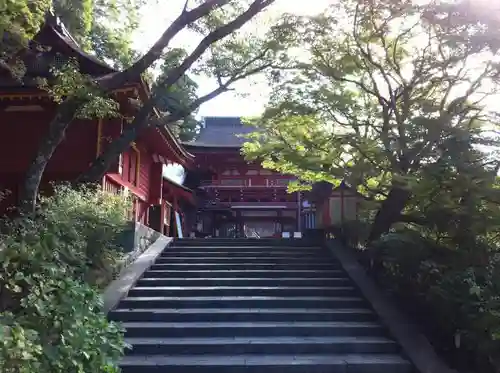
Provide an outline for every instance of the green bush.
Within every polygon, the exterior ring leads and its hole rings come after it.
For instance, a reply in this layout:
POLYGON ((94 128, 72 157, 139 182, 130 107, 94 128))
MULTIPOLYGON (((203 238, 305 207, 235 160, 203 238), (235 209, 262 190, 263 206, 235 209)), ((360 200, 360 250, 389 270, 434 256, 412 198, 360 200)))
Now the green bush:
POLYGON ((376 275, 384 288, 394 293, 413 307, 426 310, 432 317, 432 323, 438 326, 439 333, 447 336, 447 343, 460 351, 472 351, 477 360, 476 366, 482 367, 484 372, 492 367, 487 365, 499 357, 500 345, 500 255, 493 247, 480 247, 486 245, 478 241, 473 251, 462 247, 449 247, 437 244, 433 240, 420 236, 418 232, 410 230, 388 234, 373 244, 370 250, 376 259, 376 275), (484 259, 485 253, 489 253, 488 258, 484 259), (480 256, 479 260, 470 256, 480 256))
POLYGON ((58 237, 62 251, 66 253, 66 261, 73 262, 81 268, 81 275, 85 281, 102 287, 106 285, 120 268, 119 266, 123 251, 118 244, 118 236, 126 228, 127 220, 125 213, 130 201, 121 196, 108 193, 89 187, 82 187, 74 189, 67 185, 60 185, 55 188, 55 195, 41 199, 41 221, 45 229, 58 237))
POLYGON ((43 199, 36 217, 25 217, 10 225, 9 235, 0 236, 0 371, 7 373, 43 372, 58 373, 74 372, 78 373, 117 372, 116 362, 121 357, 124 348, 123 331, 119 325, 108 321, 102 309, 99 287, 107 283, 117 269, 119 261, 123 256, 120 249, 116 244, 116 238, 127 222, 124 213, 127 202, 120 197, 86 188, 76 190, 64 186, 56 188, 53 196, 43 199))
POLYGON ((368 221, 360 220, 353 221, 349 221, 344 223, 339 227, 342 235, 344 237, 345 243, 352 247, 359 247, 366 242, 368 237, 371 225, 368 221))

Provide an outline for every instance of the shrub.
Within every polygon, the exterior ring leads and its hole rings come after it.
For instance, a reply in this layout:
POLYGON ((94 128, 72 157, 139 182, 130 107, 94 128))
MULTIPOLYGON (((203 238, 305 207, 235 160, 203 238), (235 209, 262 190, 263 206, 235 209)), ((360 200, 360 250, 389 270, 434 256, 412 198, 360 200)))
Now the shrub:
MULTIPOLYGON (((471 355, 476 359, 475 365, 483 371, 489 371, 488 361, 494 361, 500 350, 500 255, 493 248, 487 249, 481 242, 477 242, 477 254, 482 260, 471 259, 472 251, 463 247, 448 247, 436 244, 432 239, 421 237, 417 231, 405 230, 405 231, 388 234, 373 244, 370 250, 376 259, 377 265, 374 272, 385 288, 393 293, 415 310, 428 316, 423 316, 435 333, 440 335, 441 342, 461 351, 463 360, 470 364, 472 357, 462 353, 472 351, 471 355), (488 251, 489 255, 485 264, 483 257, 488 251)), ((458 357, 454 355, 453 360, 458 363, 458 357)))
POLYGON ((343 238, 346 244, 353 247, 359 247, 366 242, 371 227, 369 222, 362 220, 355 220, 343 223, 340 227, 340 231, 343 238))
POLYGON ((68 185, 58 185, 53 196, 41 198, 41 216, 40 223, 44 225, 44 229, 55 234, 59 238, 61 248, 65 247, 68 254, 67 260, 74 262, 81 267, 84 280, 101 287, 106 285, 120 268, 119 265, 122 258, 122 249, 118 244, 118 236, 125 229, 127 221, 125 213, 130 202, 126 198, 89 187, 72 188, 68 185))
POLYGON ((54 373, 73 372, 78 373, 117 372, 116 363, 124 350, 123 331, 119 325, 108 321, 104 313, 98 287, 104 285, 112 276, 122 255, 120 249, 116 244, 116 237, 123 228, 126 221, 124 213, 127 202, 120 197, 87 188, 75 190, 66 186, 56 187, 53 196, 42 199, 39 213, 36 218, 25 217, 10 225, 9 235, 0 236, 0 371, 7 373, 25 373, 37 371, 54 373))

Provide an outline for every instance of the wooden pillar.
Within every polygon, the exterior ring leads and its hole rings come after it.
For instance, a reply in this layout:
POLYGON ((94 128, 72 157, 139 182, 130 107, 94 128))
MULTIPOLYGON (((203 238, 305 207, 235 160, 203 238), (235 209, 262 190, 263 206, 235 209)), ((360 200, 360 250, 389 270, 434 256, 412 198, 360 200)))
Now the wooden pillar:
POLYGON ((323 219, 323 227, 326 228, 330 226, 331 224, 330 205, 330 198, 332 197, 327 197, 329 198, 326 198, 322 205, 323 219))
POLYGON ((239 237, 244 237, 244 226, 242 218, 241 211, 239 210, 237 210, 236 215, 237 224, 238 234, 239 237))
MULTIPOLYGON (((160 224, 161 230, 159 231, 163 234, 165 234, 165 227, 166 209, 166 205, 165 201, 161 200, 160 211, 160 224)), ((168 236, 168 231, 167 234, 168 236)))
POLYGON ((177 196, 175 195, 173 195, 172 212, 172 217, 173 223, 172 221, 171 226, 175 227, 174 230, 174 232, 172 234, 173 237, 178 237, 178 233, 177 233, 179 228, 177 226, 177 221, 175 212, 178 212, 178 205, 177 196))
POLYGON ((283 231, 283 214, 282 210, 278 210, 277 213, 277 221, 279 228, 279 230, 280 236, 283 231))
POLYGON ((155 204, 159 204, 164 199, 163 195, 163 186, 162 169, 163 163, 153 163, 151 167, 150 179, 151 181, 149 191, 150 203, 155 204))
POLYGON ((345 216, 344 199, 344 188, 341 188, 340 191, 340 203, 341 215, 340 219, 341 223, 341 226, 343 226, 345 221, 344 218, 345 220, 344 214, 345 216))

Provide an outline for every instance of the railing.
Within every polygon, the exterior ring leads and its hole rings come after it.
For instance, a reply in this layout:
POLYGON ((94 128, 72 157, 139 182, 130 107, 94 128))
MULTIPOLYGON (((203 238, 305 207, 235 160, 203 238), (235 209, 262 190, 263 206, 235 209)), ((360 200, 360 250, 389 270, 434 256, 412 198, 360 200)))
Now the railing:
POLYGON ((223 179, 221 180, 220 181, 220 185, 223 186, 247 186, 247 180, 243 179, 223 179))
POLYGON ((115 183, 108 178, 106 177, 104 182, 103 189, 106 192, 114 194, 118 194, 117 195, 122 193, 122 188, 119 184, 115 183))
POLYGON ((103 186, 103 190, 106 192, 117 195, 121 195, 123 194, 129 196, 131 201, 131 205, 127 209, 125 212, 126 217, 131 220, 136 220, 137 215, 137 211, 139 207, 139 200, 137 196, 132 192, 128 190, 125 190, 123 186, 109 178, 105 177, 103 186))
POLYGON ((205 181, 201 182, 200 187, 208 189, 213 188, 225 188, 229 189, 232 188, 236 189, 247 188, 286 188, 290 182, 295 180, 293 179, 266 179, 262 180, 249 178, 250 179, 224 179, 213 181, 205 181))
POLYGON ((238 208, 250 207, 251 208, 256 208, 260 207, 265 208, 273 207, 287 209, 297 209, 299 203, 295 202, 286 202, 272 201, 270 202, 234 202, 228 203, 230 206, 238 208))
POLYGON ((273 179, 267 181, 271 184, 268 186, 281 186, 286 187, 291 181, 295 181, 295 179, 273 179))

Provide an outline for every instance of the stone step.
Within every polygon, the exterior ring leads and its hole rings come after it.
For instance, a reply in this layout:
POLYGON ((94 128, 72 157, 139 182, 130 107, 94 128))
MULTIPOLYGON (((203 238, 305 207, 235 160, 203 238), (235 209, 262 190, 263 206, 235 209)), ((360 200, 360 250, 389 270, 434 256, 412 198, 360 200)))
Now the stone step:
POLYGON ((329 263, 338 267, 340 264, 336 261, 329 259, 315 256, 303 257, 275 256, 252 256, 230 257, 218 257, 202 256, 198 257, 182 256, 182 253, 175 256, 161 256, 156 260, 156 264, 194 263, 193 264, 199 263, 210 264, 251 264, 284 264, 290 265, 298 264, 313 264, 311 265, 329 263))
POLYGON ((412 365, 400 355, 399 345, 389 338, 385 329, 336 260, 326 251, 303 240, 240 240, 224 239, 192 240, 184 239, 167 248, 113 311, 109 312, 109 318, 123 323, 127 343, 133 346, 121 363, 122 373, 365 373, 411 373, 412 365))
POLYGON ((255 277, 260 278, 265 277, 269 278, 292 277, 312 278, 325 277, 329 278, 334 277, 345 277, 344 271, 332 269, 330 270, 149 270, 145 272, 143 277, 148 278, 166 278, 170 277, 175 278, 204 278, 235 277, 242 278, 255 277))
POLYGON ((117 309, 109 313, 109 318, 116 321, 145 322, 231 322, 237 322, 241 321, 250 322, 280 322, 293 321, 297 322, 318 321, 375 321, 378 317, 369 309, 360 308, 348 309, 294 308, 273 308, 269 309, 263 308, 217 308, 169 309, 137 308, 135 309, 117 309))
POLYGON ((123 326, 126 330, 125 337, 157 338, 210 337, 214 338, 219 337, 281 337, 285 336, 304 337, 331 336, 385 336, 385 331, 379 323, 369 322, 357 322, 340 321, 336 322, 172 322, 124 322, 123 326))
POLYGON ((299 251, 295 250, 291 251, 278 250, 266 251, 241 251, 241 252, 233 250, 229 251, 225 250, 219 250, 215 251, 211 250, 207 250, 203 251, 199 250, 193 250, 186 248, 182 248, 168 247, 160 256, 160 258, 176 256, 189 257, 220 257, 226 259, 241 257, 257 257, 261 258, 266 257, 276 257, 299 258, 326 258, 330 261, 333 259, 323 255, 323 252, 313 251, 299 251))
POLYGON ((309 240, 302 240, 264 239, 194 239, 187 239, 185 240, 175 240, 173 243, 174 246, 190 246, 195 245, 208 246, 219 245, 242 246, 253 246, 292 247, 306 247, 317 246, 317 243, 313 242, 309 240))
POLYGON ((232 355, 204 356, 194 355, 180 356, 165 356, 161 355, 145 356, 126 356, 121 364, 123 373, 237 373, 241 372, 248 373, 411 373, 412 367, 408 361, 397 355, 390 354, 386 355, 381 354, 367 355, 369 354, 327 355, 232 355))
POLYGON ((314 307, 323 308, 353 308, 365 306, 365 301, 359 297, 303 297, 255 296, 251 297, 239 296, 229 296, 225 297, 209 296, 204 297, 126 297, 119 303, 119 308, 255 308, 259 307, 266 308, 310 308, 314 307))
POLYGON ((151 297, 167 296, 184 297, 209 296, 290 296, 294 297, 305 296, 343 296, 356 295, 356 290, 353 286, 333 287, 291 287, 277 286, 273 287, 267 286, 207 286, 203 287, 173 286, 137 286, 129 291, 128 295, 132 297, 138 297, 142 296, 151 297))
POLYGON ((336 263, 327 263, 277 263, 279 264, 271 263, 173 263, 155 264, 151 266, 151 270, 164 270, 168 271, 179 270, 207 270, 211 271, 216 270, 231 270, 235 271, 244 270, 287 270, 291 271, 300 270, 307 270, 314 271, 319 270, 340 269, 340 265, 336 263))
POLYGON ((189 248, 189 250, 203 251, 207 251, 232 250, 241 252, 248 251, 252 251, 257 252, 261 251, 272 252, 277 251, 300 252, 313 252, 320 253, 325 251, 321 247, 315 246, 303 246, 299 247, 295 246, 277 246, 255 245, 241 245, 229 244, 203 245, 196 244, 184 245, 178 245, 176 244, 167 250, 171 250, 189 248))
POLYGON ((127 355, 198 355, 275 354, 362 354, 398 353, 399 349, 397 344, 392 340, 382 337, 336 337, 326 336, 324 337, 227 337, 189 338, 127 338, 126 342, 133 347, 127 351, 127 355))
POLYGON ((275 278, 243 278, 245 277, 237 278, 228 277, 224 278, 215 278, 142 278, 137 281, 137 286, 291 286, 298 287, 321 286, 344 286, 351 285, 351 280, 345 277, 300 278, 295 277, 275 278))
POLYGON ((177 245, 188 244, 229 244, 244 245, 248 244, 255 245, 269 245, 278 246, 282 245, 293 246, 303 246, 316 245, 317 243, 313 241, 304 239, 293 239, 288 240, 279 238, 260 238, 262 239, 244 238, 191 238, 189 239, 178 239, 174 240, 173 244, 177 245))

